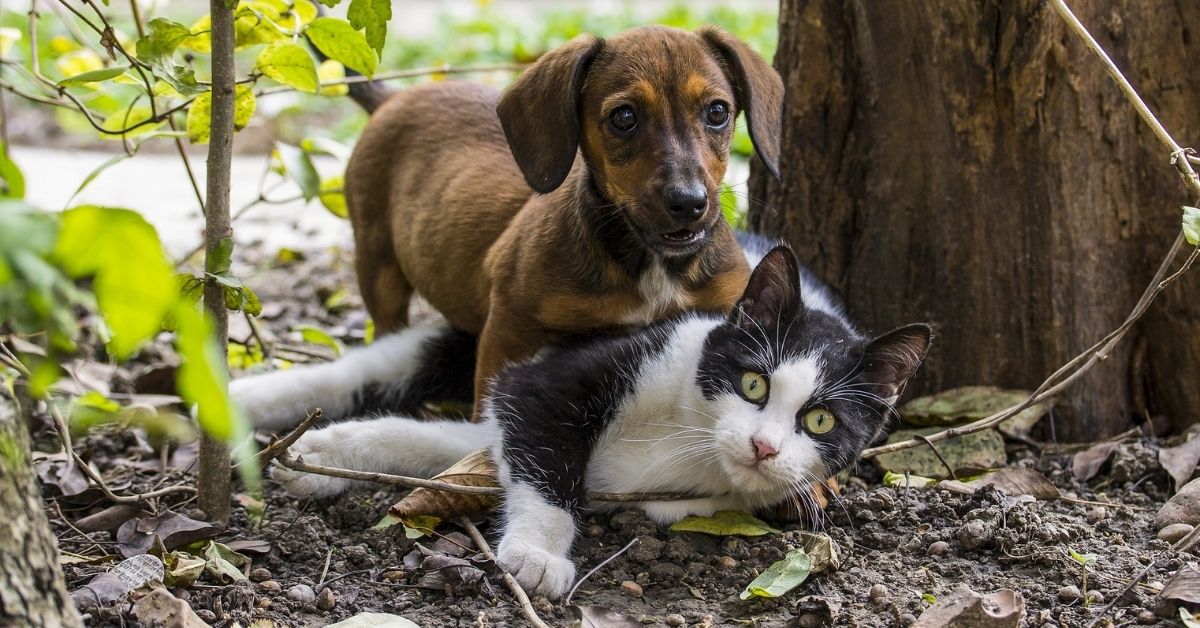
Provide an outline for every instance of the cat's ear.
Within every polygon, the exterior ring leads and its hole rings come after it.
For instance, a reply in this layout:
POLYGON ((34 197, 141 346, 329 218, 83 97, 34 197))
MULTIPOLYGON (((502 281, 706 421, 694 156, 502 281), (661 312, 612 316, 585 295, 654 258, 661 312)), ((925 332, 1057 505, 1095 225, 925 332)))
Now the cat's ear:
POLYGON ((730 315, 730 323, 747 330, 775 328, 781 321, 788 321, 801 315, 803 306, 800 291, 799 266, 793 250, 786 246, 777 246, 765 255, 753 271, 743 294, 730 315))
POLYGON ((861 383, 871 387, 872 391, 890 405, 895 404, 903 392, 906 383, 915 373, 924 359, 933 335, 932 327, 927 324, 919 323, 901 327, 880 336, 869 344, 864 354, 861 373, 858 378, 861 383))

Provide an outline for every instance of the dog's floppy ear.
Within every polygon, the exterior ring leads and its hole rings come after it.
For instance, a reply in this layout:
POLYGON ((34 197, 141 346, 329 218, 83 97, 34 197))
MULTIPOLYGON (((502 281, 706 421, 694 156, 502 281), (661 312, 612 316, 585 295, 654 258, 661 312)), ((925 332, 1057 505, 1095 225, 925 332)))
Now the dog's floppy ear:
POLYGON ((548 193, 561 185, 570 171, 578 148, 580 132, 578 113, 579 98, 590 63, 602 47, 602 40, 590 35, 581 35, 564 45, 544 54, 505 91, 496 108, 510 149, 528 184, 538 193, 548 193))
POLYGON ((784 87, 779 74, 759 55, 741 40, 716 27, 706 26, 698 30, 698 34, 712 47, 718 58, 722 60, 734 89, 738 108, 746 113, 750 135, 759 156, 773 175, 779 177, 779 159, 784 87))

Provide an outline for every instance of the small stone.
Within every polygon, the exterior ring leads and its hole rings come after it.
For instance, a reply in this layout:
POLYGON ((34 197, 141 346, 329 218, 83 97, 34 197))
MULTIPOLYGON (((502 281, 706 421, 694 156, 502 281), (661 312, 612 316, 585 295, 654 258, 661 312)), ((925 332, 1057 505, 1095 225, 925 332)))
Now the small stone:
POLYGON ((940 556, 947 553, 950 549, 950 544, 945 541, 937 541, 930 544, 927 551, 930 556, 940 556))
POLYGON ((401 570, 388 570, 381 575, 390 582, 395 582, 404 579, 407 575, 405 571, 401 570))
POLYGON ((256 582, 263 582, 271 579, 272 575, 268 569, 261 567, 251 570, 249 576, 250 580, 256 582))
POLYGON ((1089 590, 1086 595, 1086 598, 1089 604, 1103 604, 1105 601, 1105 597, 1100 591, 1096 590, 1089 590))
POLYGON ((880 583, 872 586, 869 591, 869 598, 874 602, 879 602, 885 600, 889 597, 889 592, 886 586, 880 583))
POLYGON ((207 609, 199 609, 195 611, 197 617, 209 624, 215 622, 217 618, 215 613, 211 610, 207 609))
POLYGON ((977 520, 973 520, 968 522, 959 529, 956 536, 960 544, 967 550, 977 550, 986 546, 990 543, 992 536, 992 531, 988 524, 983 521, 977 520))
POLYGON ((262 597, 257 600, 257 604, 258 608, 263 609, 269 609, 272 604, 272 600, 266 597, 262 597))
POLYGON ((287 595, 288 599, 304 604, 308 604, 314 602, 317 597, 311 586, 300 584, 292 587, 288 590, 287 595))
POLYGON ((813 613, 804 613, 799 617, 798 625, 802 628, 820 628, 824 623, 824 618, 820 615, 813 613))
POLYGON ((726 569, 731 569, 737 566, 737 562, 733 557, 726 555, 718 557, 717 561, 720 566, 726 569))
POLYGON ((1088 510, 1085 516, 1088 522, 1094 524, 1098 523, 1107 519, 1109 514, 1107 508, 1099 505, 1088 510))
POLYGON ((901 626, 910 626, 916 622, 917 618, 914 614, 910 613, 902 613, 899 619, 901 626))
POLYGON ((643 597, 643 590, 641 586, 635 582, 627 580, 621 583, 621 589, 623 593, 632 597, 639 598, 643 597))
POLYGON ((635 544, 628 552, 628 556, 631 561, 642 563, 648 563, 657 561, 661 555, 665 546, 665 542, 649 536, 639 536, 639 543, 635 544))
POLYGON ((207 521, 208 517, 207 513, 203 510, 198 508, 193 508, 188 510, 183 513, 186 517, 199 521, 207 521))
POLYGON ((1177 493, 1161 507, 1155 516, 1155 523, 1161 529, 1176 523, 1186 523, 1192 525, 1200 524, 1200 478, 1189 482, 1179 489, 1177 493))
POLYGON ((1172 544, 1177 542, 1193 530, 1194 526, 1184 523, 1174 523, 1163 528, 1157 533, 1157 538, 1172 544))
POLYGON ((680 627, 685 625, 685 619, 682 615, 678 614, 668 614, 665 619, 665 623, 669 626, 676 627, 680 627))
POLYGON ((538 596, 533 599, 532 604, 540 613, 547 614, 553 611, 555 607, 545 596, 538 596))
POLYGON ((1147 610, 1141 610, 1137 616, 1137 622, 1141 625, 1152 625, 1158 623, 1158 619, 1154 612, 1147 610))
POLYGON ((585 537, 590 538, 598 538, 604 535, 604 528, 599 525, 593 524, 586 527, 583 533, 585 537))
POLYGON ((279 582, 272 580, 265 580, 267 581, 259 582, 259 586, 261 590, 269 592, 277 592, 281 591, 281 586, 279 582))
POLYGON ((1078 587, 1074 585, 1065 585, 1060 588, 1057 593, 1057 597, 1061 602, 1068 603, 1073 602, 1082 596, 1078 587))
POLYGON ((336 598, 333 592, 330 588, 324 588, 317 598, 317 603, 318 608, 325 610, 332 610, 336 603, 336 598))

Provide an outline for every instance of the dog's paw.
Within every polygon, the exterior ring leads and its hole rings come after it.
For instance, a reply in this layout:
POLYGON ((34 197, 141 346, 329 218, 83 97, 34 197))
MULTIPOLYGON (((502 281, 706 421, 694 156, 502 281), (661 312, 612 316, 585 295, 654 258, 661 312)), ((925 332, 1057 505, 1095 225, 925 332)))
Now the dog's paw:
MULTIPOLYGON (((282 484, 289 494, 299 498, 322 498, 336 496, 355 484, 352 480, 297 471, 276 464, 272 467, 271 477, 282 484)), ((318 431, 306 434, 290 447, 291 453, 299 456, 304 462, 323 466, 344 467, 335 441, 318 431)))
POLYGON ((576 565, 566 557, 557 555, 523 541, 505 538, 501 541, 497 553, 497 558, 501 566, 509 573, 527 590, 544 595, 551 599, 559 599, 567 593, 574 582, 576 565))

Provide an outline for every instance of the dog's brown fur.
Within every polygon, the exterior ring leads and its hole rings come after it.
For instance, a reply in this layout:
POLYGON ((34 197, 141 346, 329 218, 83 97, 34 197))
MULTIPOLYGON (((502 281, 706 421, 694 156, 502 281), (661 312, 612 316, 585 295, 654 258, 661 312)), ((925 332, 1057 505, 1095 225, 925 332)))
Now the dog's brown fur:
POLYGON ((499 98, 492 89, 467 83, 447 82, 408 89, 388 99, 376 110, 348 165, 345 188, 357 245, 357 273, 364 300, 381 333, 406 326, 409 300, 414 292, 421 294, 457 328, 480 335, 475 398, 481 397, 487 380, 508 362, 527 358, 542 346, 573 335, 655 320, 684 309, 727 310, 739 297, 748 276, 747 264, 719 209, 719 187, 725 172, 733 121, 719 129, 706 123, 710 102, 727 102, 732 115, 745 110, 759 156, 776 172, 782 92, 780 77, 742 42, 714 28, 693 32, 645 26, 605 40, 583 36, 543 56, 499 98), (622 105, 634 108, 638 127, 626 136, 609 122, 613 110, 622 105), (670 190, 702 191, 708 198, 691 196, 693 213, 671 210, 670 190), (707 239, 689 248, 665 246, 661 234, 707 233, 707 239))

